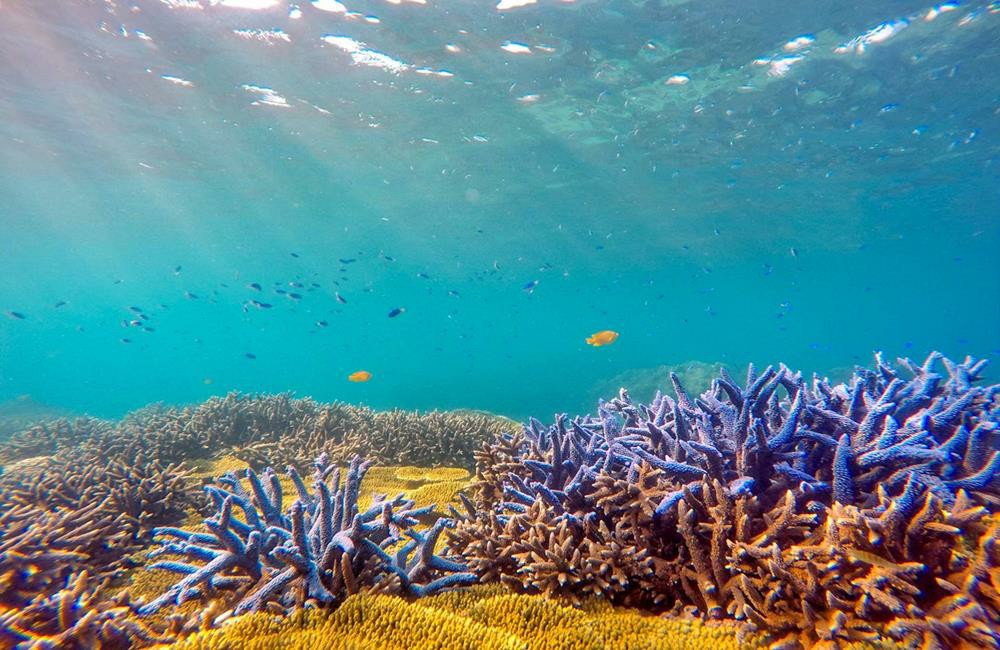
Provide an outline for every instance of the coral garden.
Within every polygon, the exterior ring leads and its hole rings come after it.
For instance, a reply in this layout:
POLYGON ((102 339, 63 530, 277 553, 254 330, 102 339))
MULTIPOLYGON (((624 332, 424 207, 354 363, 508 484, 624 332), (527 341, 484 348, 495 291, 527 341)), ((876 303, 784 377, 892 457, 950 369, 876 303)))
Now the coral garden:
POLYGON ((505 418, 473 411, 433 412, 423 413, 401 410, 381 411, 340 403, 326 404, 285 394, 271 395, 249 395, 234 392, 191 407, 152 406, 128 414, 119 422, 109 422, 87 417, 58 419, 39 423, 13 434, 0 451, 0 463, 80 448, 107 456, 134 456, 141 453, 169 464, 214 455, 234 455, 257 467, 293 465, 304 471, 316 457, 325 453, 334 462, 346 462, 357 454, 375 462, 394 465, 445 466, 473 467, 475 451, 482 443, 503 432, 517 429, 516 423, 505 418))
POLYGON ((533 419, 517 429, 504 419, 473 412, 415 414, 272 396, 230 395, 187 408, 149 407, 115 422, 84 418, 40 422, 13 434, 0 453, 0 647, 37 648, 145 647, 164 643, 186 648, 704 648, 974 648, 1000 645, 1000 387, 978 385, 985 361, 955 362, 933 353, 922 365, 903 358, 893 366, 877 355, 873 369, 858 368, 846 384, 805 377, 783 366, 749 370, 742 385, 724 370, 696 397, 671 373, 672 396, 658 392, 648 405, 633 400, 625 389, 588 416, 558 416, 548 425, 533 419))

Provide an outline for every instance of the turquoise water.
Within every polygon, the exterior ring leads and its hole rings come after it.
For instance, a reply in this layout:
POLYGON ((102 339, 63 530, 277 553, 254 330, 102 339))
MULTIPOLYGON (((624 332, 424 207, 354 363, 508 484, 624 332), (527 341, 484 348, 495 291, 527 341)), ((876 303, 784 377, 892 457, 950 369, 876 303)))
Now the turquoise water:
POLYGON ((485 409, 518 417, 591 409, 595 399, 625 382, 643 399, 673 365, 771 363, 836 375, 881 349, 888 355, 998 356, 1000 346, 1000 7, 974 2, 944 12, 922 2, 761 3, 699 2, 542 2, 500 11, 493 2, 262 3, 255 11, 232 2, 3 2, 0 9, 0 313, 0 401, 27 395, 36 403, 111 417, 153 401, 191 402, 231 390, 282 391, 384 407, 485 409), (621 333, 615 344, 593 349, 583 339, 604 328, 621 333), (346 380, 357 369, 373 373, 367 384, 346 380))

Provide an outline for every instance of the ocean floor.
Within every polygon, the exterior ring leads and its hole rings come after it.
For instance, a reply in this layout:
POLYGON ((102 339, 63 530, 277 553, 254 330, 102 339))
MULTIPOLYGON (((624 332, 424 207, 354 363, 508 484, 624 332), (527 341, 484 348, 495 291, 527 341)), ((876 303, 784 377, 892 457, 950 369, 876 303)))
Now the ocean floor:
POLYGON ((1000 529, 998 503, 1000 386, 979 386, 980 361, 954 362, 934 354, 921 364, 905 359, 858 369, 846 384, 809 380, 783 366, 749 370, 742 382, 722 372, 695 398, 673 374, 670 389, 647 404, 634 402, 624 389, 590 415, 520 423, 485 413, 382 411, 280 395, 231 394, 186 407, 151 406, 116 421, 52 416, 17 429, 0 448, 0 648, 119 648, 175 645, 180 648, 779 648, 995 647, 1000 635, 1000 529))

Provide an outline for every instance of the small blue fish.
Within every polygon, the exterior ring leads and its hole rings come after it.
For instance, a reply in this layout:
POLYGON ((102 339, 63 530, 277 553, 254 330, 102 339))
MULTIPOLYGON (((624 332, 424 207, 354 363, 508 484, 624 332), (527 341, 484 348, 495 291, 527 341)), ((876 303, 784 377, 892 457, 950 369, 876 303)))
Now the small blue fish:
POLYGON ((126 338, 122 338, 120 339, 121 343, 127 344, 131 343, 131 339, 126 338))
POLYGON ((129 306, 128 309, 136 313, 142 313, 143 311, 140 307, 134 306, 129 306))
POLYGON ((261 284, 254 282, 246 285, 247 287, 248 288, 258 292, 262 290, 261 284))
POLYGON ((58 301, 58 302, 54 304, 55 309, 56 308, 59 308, 68 304, 67 301, 58 301))
POLYGON ((294 300, 301 300, 303 295, 296 293, 289 292, 291 293, 287 293, 287 297, 294 300))
POLYGON ((347 301, 339 292, 335 292, 335 296, 336 300, 342 304, 346 304, 348 302, 347 301))
POLYGON ((320 320, 316 322, 316 325, 321 328, 323 328, 327 327, 328 323, 328 322, 324 320, 320 320))
POLYGON ((407 310, 403 307, 399 307, 391 310, 388 314, 388 318, 394 318, 405 312, 407 310))
POLYGON ((522 290, 530 294, 533 293, 534 288, 539 284, 539 280, 533 280, 523 285, 522 290))
POLYGON ((185 291, 185 298, 190 299, 199 299, 198 295, 195 294, 189 291, 185 291))
POLYGON ((174 267, 174 274, 179 276, 182 270, 182 266, 178 265, 174 267))
POLYGON ((14 319, 23 320, 26 318, 25 314, 15 311, 6 311, 5 314, 9 317, 14 319))
POLYGON ((422 272, 418 272, 416 277, 419 277, 423 279, 430 279, 430 276, 426 273, 422 272))
POLYGON ((348 264, 356 262, 358 260, 355 258, 340 258, 339 260, 341 264, 348 264))
POLYGON ((269 309, 273 306, 271 304, 258 301, 254 300, 250 300, 250 304, 260 309, 269 309))
POLYGON ((290 255, 291 257, 295 258, 299 258, 299 254, 295 252, 291 252, 290 255))
POLYGON ((246 352, 244 356, 248 359, 253 360, 257 358, 256 355, 250 352, 246 352))

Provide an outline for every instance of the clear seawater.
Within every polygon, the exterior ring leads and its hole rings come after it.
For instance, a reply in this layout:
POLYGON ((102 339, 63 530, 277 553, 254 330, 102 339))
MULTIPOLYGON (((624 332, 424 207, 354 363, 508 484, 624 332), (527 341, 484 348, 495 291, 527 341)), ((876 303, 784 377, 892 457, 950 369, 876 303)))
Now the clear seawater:
POLYGON ((113 417, 150 402, 187 403, 229 391, 284 391, 378 407, 486 409, 516 417, 586 411, 624 384, 645 400, 671 365, 777 363, 837 377, 878 351, 921 358, 933 348, 952 356, 1000 357, 1000 5, 975 2, 937 8, 922 2, 543 1, 519 7, 456 0, 308 2, 212 0, 0 1, 0 313, 0 334, 0 401, 113 417), (604 328, 621 333, 615 344, 594 349, 583 339, 604 328), (367 384, 346 380, 357 369, 373 373, 367 384))

